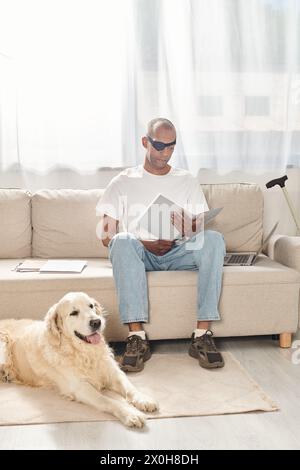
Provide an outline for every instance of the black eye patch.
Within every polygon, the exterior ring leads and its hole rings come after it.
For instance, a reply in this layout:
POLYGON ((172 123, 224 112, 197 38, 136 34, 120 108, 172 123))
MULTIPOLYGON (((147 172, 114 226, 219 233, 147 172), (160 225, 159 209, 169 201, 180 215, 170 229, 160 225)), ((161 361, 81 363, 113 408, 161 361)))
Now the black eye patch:
POLYGON ((171 146, 175 146, 176 144, 176 139, 172 142, 168 143, 164 143, 159 141, 154 141, 148 134, 147 137, 152 146, 158 151, 162 151, 166 148, 171 146))
POLYGON ((91 304, 88 306, 92 309, 95 307, 93 306, 95 305, 91 304))

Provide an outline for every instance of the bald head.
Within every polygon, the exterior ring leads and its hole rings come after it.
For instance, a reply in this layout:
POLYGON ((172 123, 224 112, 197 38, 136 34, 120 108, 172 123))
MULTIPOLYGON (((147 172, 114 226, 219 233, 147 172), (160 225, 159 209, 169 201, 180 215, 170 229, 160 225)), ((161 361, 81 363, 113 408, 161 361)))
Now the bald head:
POLYGON ((154 119, 153 119, 148 123, 147 134, 153 137, 155 136, 155 132, 160 128, 173 131, 176 137, 176 131, 175 127, 171 121, 165 118, 156 118, 154 119))
POLYGON ((146 150, 144 168, 151 173, 158 175, 162 175, 167 173, 171 167, 168 163, 174 151, 176 143, 176 129, 172 122, 164 118, 158 118, 151 120, 148 124, 147 135, 142 137, 142 145, 146 150))

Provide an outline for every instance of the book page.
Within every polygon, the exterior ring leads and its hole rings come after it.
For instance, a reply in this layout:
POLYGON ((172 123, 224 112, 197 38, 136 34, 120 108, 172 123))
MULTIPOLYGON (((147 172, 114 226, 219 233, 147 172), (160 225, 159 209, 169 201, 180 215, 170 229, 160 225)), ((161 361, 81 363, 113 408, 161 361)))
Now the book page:
POLYGON ((161 194, 158 194, 143 213, 137 221, 137 230, 139 234, 139 238, 145 240, 173 240, 181 238, 181 235, 171 221, 171 212, 182 210, 182 207, 161 194))
POLYGON ((87 261, 85 260, 67 260, 59 259, 57 260, 48 260, 46 264, 40 269, 40 273, 52 272, 55 273, 61 272, 62 273, 69 273, 73 272, 75 273, 79 273, 83 270, 86 265, 87 267, 87 261))

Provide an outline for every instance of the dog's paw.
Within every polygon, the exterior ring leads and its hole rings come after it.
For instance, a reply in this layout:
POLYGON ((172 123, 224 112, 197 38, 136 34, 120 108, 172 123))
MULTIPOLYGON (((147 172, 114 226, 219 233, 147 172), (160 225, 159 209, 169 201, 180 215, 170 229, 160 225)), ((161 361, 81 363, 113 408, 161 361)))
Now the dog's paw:
POLYGON ((152 412, 157 411, 159 407, 157 402, 153 399, 145 395, 141 394, 135 394, 130 401, 135 407, 142 411, 148 412, 152 412))
POLYGON ((128 427, 134 427, 141 428, 145 425, 146 419, 146 417, 141 413, 135 410, 126 410, 126 412, 122 415, 121 419, 124 424, 128 427))

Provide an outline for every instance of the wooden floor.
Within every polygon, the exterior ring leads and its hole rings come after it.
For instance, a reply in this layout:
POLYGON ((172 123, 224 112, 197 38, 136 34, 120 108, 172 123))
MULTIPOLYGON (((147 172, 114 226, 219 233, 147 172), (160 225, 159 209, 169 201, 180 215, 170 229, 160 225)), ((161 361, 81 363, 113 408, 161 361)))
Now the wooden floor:
MULTIPOLYGON (((148 420, 146 428, 142 430, 127 430, 119 422, 77 423, 0 427, 0 449, 95 449, 102 450, 125 449, 170 449, 174 450, 185 449, 300 449, 300 365, 292 364, 292 355, 295 349, 282 350, 278 346, 278 342, 269 337, 235 338, 218 339, 217 343, 221 350, 231 351, 251 375, 273 399, 279 403, 280 412, 262 412, 219 416, 148 420)), ((166 341, 164 342, 153 342, 153 351, 161 353, 172 351, 186 353, 188 341, 166 341)))

